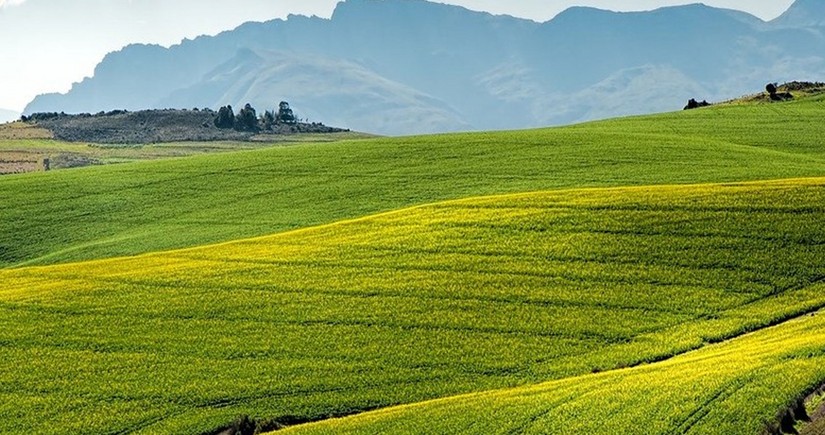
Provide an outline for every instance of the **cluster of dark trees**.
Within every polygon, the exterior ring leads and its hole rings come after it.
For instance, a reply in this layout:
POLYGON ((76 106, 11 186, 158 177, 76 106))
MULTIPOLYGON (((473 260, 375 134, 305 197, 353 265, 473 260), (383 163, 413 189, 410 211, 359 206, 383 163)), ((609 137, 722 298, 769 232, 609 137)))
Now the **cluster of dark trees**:
POLYGON ((295 115, 287 102, 283 101, 279 104, 278 112, 270 111, 266 111, 259 118, 255 109, 250 104, 246 104, 236 115, 230 105, 224 106, 220 108, 217 115, 214 120, 215 126, 221 129, 234 129, 238 131, 249 131, 272 130, 273 126, 282 124, 293 125, 298 123, 298 119, 295 115))
POLYGON ((687 104, 684 108, 684 110, 688 110, 695 109, 701 107, 706 107, 712 105, 705 100, 704 100, 700 102, 694 99, 690 99, 687 104))
POLYGON ((788 92, 779 93, 778 88, 776 83, 769 83, 766 87, 766 91, 767 91, 772 101, 782 101, 791 100, 794 98, 792 94, 788 92))

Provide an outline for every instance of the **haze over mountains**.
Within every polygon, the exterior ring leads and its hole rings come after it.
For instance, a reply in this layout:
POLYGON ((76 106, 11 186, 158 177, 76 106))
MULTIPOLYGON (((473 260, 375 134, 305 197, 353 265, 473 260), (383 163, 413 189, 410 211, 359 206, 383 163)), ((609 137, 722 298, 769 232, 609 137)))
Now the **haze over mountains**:
POLYGON ((40 95, 26 107, 25 113, 48 111, 83 112, 118 109, 218 107, 227 103, 239 108, 248 101, 262 111, 286 99, 301 117, 351 129, 384 134, 402 134, 520 128, 560 124, 621 115, 680 109, 688 98, 715 100, 731 98, 760 89, 769 81, 825 80, 825 4, 820 0, 798 0, 784 15, 768 23, 746 13, 697 5, 665 8, 649 12, 617 13, 588 8, 572 8, 545 23, 470 11, 464 8, 415 0, 348 0, 339 4, 331 19, 297 16, 261 23, 250 23, 212 37, 200 37, 169 48, 135 44, 109 55, 97 66, 94 76, 74 85, 68 93, 40 95))
POLYGON ((11 110, 1 109, 0 110, 0 123, 3 123, 15 120, 19 118, 20 117, 20 113, 11 110))

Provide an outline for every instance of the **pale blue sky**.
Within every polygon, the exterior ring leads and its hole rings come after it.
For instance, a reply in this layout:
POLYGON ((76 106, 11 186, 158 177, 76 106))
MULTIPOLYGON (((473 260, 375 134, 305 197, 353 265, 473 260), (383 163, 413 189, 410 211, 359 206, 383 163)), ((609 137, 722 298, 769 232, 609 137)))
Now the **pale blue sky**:
MULTIPOLYGON (((37 94, 48 92, 66 92, 72 84, 92 74, 95 66, 105 54, 133 42, 156 43, 167 46, 203 34, 212 34, 231 29, 246 21, 264 21, 275 18, 284 18, 289 14, 330 16, 338 0, 45 0, 0 0, 0 107, 20 111, 37 94)), ((584 5, 614 10, 648 10, 663 6, 691 3, 696 1, 670 0, 444 0, 440 2, 460 5, 472 9, 545 21, 570 6, 584 5)), ((747 11, 765 20, 775 18, 790 6, 793 0, 703 0, 704 4, 747 11)))

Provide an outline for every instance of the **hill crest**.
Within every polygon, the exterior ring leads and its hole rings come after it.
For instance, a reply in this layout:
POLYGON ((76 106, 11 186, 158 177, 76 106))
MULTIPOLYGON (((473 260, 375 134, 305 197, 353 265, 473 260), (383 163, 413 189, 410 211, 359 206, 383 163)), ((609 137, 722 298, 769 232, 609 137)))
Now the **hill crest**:
POLYGON ((296 122, 289 124, 270 125, 265 128, 258 124, 247 129, 220 128, 215 125, 219 112, 207 108, 202 109, 182 110, 174 109, 129 111, 121 110, 91 114, 37 113, 22 118, 24 122, 49 130, 55 139, 71 142, 82 142, 98 144, 140 144, 196 141, 200 142, 219 141, 264 141, 272 135, 317 134, 343 133, 349 130, 325 126, 321 123, 296 122))

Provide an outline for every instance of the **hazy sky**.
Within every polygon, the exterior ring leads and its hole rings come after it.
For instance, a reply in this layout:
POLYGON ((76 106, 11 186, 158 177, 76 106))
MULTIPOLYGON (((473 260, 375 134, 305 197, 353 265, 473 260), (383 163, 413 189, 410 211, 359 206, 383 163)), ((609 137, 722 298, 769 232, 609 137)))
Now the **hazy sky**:
MULTIPOLYGON (((95 66, 105 54, 133 42, 156 43, 167 46, 203 34, 212 34, 231 29, 246 21, 263 21, 275 18, 284 18, 289 14, 330 16, 338 0, 25 0, 0 0, 0 108, 21 111, 26 104, 39 93, 68 91, 72 83, 92 74, 95 66)), ((569 6, 584 5, 613 10, 648 10, 663 6, 692 3, 697 1, 670 0, 444 0, 440 2, 460 5, 472 9, 527 18, 544 22, 569 6)), ((775 18, 790 6, 794 0, 704 0, 704 4, 747 11, 765 20, 775 18)))

